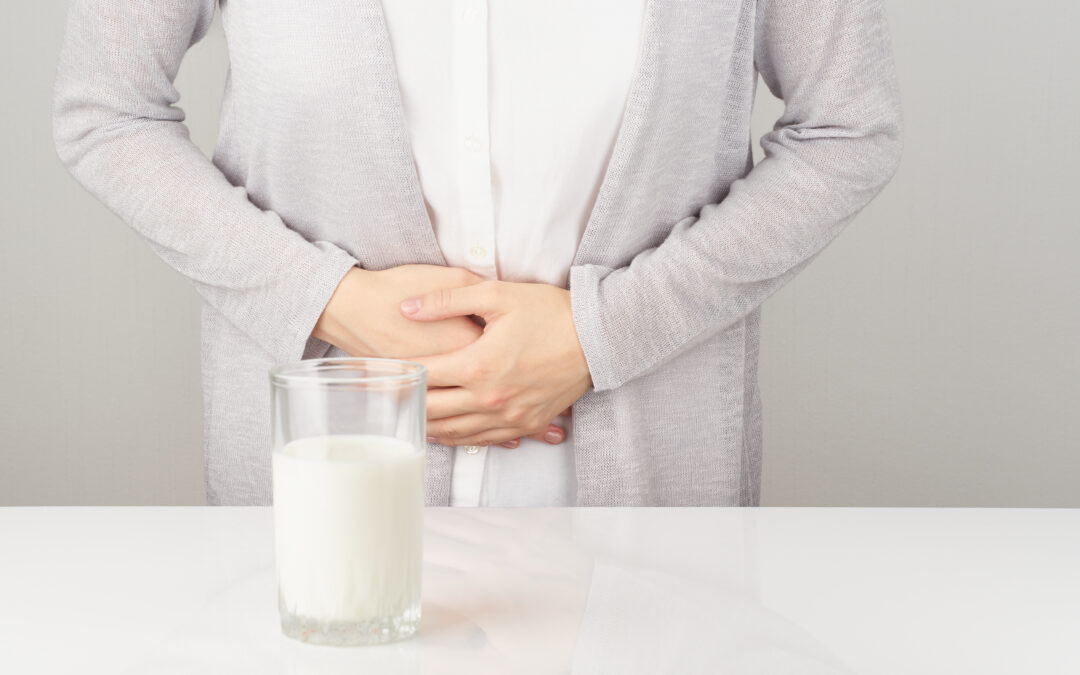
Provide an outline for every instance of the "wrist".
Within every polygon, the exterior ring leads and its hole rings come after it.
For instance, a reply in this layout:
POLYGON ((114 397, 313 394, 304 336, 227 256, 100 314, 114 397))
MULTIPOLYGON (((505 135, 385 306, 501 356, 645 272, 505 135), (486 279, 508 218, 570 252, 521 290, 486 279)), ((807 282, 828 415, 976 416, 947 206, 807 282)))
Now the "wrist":
POLYGON ((355 321, 350 319, 360 310, 360 305, 366 294, 365 289, 370 287, 372 271, 353 266, 343 277, 323 311, 312 332, 313 337, 333 345, 353 355, 365 354, 369 351, 361 336, 355 333, 355 321))
POLYGON ((583 345, 578 334, 576 323, 574 316, 571 295, 568 290, 563 290, 563 298, 569 318, 570 332, 573 336, 574 354, 576 362, 578 365, 578 372, 584 382, 586 382, 586 389, 593 387, 593 383, 592 376, 584 350, 583 345))

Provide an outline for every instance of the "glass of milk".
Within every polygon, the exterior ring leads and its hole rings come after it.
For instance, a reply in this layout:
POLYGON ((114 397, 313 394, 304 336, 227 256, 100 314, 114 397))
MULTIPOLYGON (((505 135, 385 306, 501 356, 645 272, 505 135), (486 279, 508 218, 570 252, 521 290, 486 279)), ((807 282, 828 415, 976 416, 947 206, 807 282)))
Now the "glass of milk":
POLYGON ((337 645, 381 644, 409 637, 416 632, 421 615, 422 525, 426 439, 426 367, 412 362, 374 358, 334 358, 303 361, 271 369, 273 434, 272 467, 277 578, 282 631, 289 637, 311 643, 337 645))

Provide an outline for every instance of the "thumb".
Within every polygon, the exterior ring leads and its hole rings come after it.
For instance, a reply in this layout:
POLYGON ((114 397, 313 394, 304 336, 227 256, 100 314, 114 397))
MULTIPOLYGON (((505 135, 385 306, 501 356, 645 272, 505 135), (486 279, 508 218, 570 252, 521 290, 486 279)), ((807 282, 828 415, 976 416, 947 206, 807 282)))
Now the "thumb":
POLYGON ((486 317, 495 313, 499 308, 500 294, 497 281, 485 281, 480 283, 459 287, 439 289, 422 295, 405 299, 400 304, 400 311, 407 318, 419 321, 433 321, 458 316, 476 315, 486 317))

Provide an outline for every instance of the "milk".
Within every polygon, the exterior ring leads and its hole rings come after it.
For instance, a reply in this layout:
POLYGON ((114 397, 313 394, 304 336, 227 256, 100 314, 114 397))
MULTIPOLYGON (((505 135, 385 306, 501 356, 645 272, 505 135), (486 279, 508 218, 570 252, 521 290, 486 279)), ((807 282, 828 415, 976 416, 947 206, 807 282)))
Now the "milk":
POLYGON ((398 616, 409 610, 419 618, 421 559, 424 452, 411 444, 389 437, 366 435, 308 437, 290 443, 272 457, 276 557, 281 608, 296 617, 323 622, 360 622, 398 616))

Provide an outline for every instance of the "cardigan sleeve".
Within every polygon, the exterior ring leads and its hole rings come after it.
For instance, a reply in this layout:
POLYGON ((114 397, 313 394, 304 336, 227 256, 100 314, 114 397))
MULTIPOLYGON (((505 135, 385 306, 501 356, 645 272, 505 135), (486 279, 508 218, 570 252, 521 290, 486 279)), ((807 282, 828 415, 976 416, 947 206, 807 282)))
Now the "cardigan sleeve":
POLYGON ((754 63, 769 89, 786 104, 783 116, 761 142, 766 156, 742 179, 735 181, 723 201, 704 206, 697 217, 682 220, 658 246, 639 252, 627 266, 616 269, 595 265, 577 265, 570 270, 570 289, 574 321, 596 390, 613 389, 657 367, 705 339, 736 324, 806 266, 885 185, 897 169, 902 149, 900 100, 882 0, 759 0, 755 14, 754 63))
POLYGON ((205 36, 215 12, 215 0, 71 0, 54 90, 53 133, 58 156, 81 184, 135 230, 165 262, 191 281, 203 299, 249 336, 277 361, 300 359, 313 328, 342 277, 357 261, 331 242, 309 241, 286 225, 278 215, 253 205, 242 186, 234 186, 190 140, 174 81, 186 51, 205 36))

